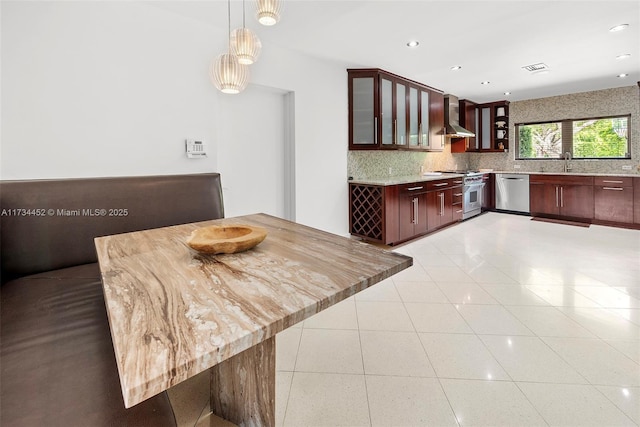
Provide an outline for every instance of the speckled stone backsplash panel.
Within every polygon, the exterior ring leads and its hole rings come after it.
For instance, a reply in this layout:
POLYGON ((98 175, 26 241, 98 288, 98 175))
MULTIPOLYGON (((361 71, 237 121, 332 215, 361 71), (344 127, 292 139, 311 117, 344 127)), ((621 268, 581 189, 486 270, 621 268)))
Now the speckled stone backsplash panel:
POLYGON ((423 171, 430 171, 460 169, 465 169, 469 166, 469 154, 451 154, 450 149, 450 144, 446 143, 444 152, 386 151, 365 150, 348 152, 348 176, 357 179, 383 178, 415 175, 419 176, 421 172, 421 165, 423 171))
MULTIPOLYGON (((615 160, 571 160, 572 172, 579 173, 627 173, 640 174, 640 95, 638 85, 618 88, 536 99, 511 102, 509 107, 510 117, 510 135, 515 135, 514 124, 545 121, 631 114, 631 159, 615 160), (630 165, 632 170, 623 170, 622 165, 630 165)), ((471 153, 469 159, 472 169, 489 168, 502 171, 559 172, 563 171, 563 160, 515 160, 515 141, 510 141, 510 149, 508 153, 491 153, 481 154, 471 153), (521 168, 514 168, 517 164, 521 168)))

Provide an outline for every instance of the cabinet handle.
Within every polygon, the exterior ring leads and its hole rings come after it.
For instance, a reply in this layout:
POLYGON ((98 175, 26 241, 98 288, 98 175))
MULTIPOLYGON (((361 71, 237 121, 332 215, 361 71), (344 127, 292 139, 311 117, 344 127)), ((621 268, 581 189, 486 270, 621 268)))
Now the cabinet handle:
POLYGON ((455 193, 452 195, 457 196, 461 196, 464 194, 462 193, 455 193))
POLYGON ((376 116, 374 119, 374 143, 377 144, 378 144, 378 119, 376 116))
POLYGON ((556 207, 559 207, 559 195, 558 188, 556 185, 555 189, 556 197, 556 207))
POLYGON ((623 188, 617 187, 603 187, 603 190, 610 190, 619 191, 623 191, 623 188))
POLYGON ((413 213, 414 217, 412 222, 417 225, 418 223, 418 198, 414 198, 412 202, 413 202, 413 213))
POLYGON ((456 213, 460 213, 464 211, 461 209, 462 210, 457 210, 456 213))
POLYGON ((439 195, 440 199, 440 206, 441 210, 440 215, 443 216, 444 216, 444 193, 440 193, 439 195))
POLYGON ((564 207, 563 198, 563 187, 560 187, 560 200, 561 204, 560 207, 564 207))
POLYGON ((423 186, 419 186, 417 187, 413 187, 406 189, 409 191, 419 190, 423 189, 423 186))
POLYGON ((462 181, 453 181, 454 184, 461 184, 464 182, 462 181))
POLYGON ((398 140, 397 125, 397 119, 395 119, 394 122, 394 136, 395 140, 394 142, 395 144, 399 144, 398 140))
POLYGON ((449 184, 445 182, 446 183, 437 183, 433 185, 436 187, 445 186, 449 184))
POLYGON ((619 181, 607 180, 603 180, 603 183, 610 183, 623 184, 623 181, 619 181))

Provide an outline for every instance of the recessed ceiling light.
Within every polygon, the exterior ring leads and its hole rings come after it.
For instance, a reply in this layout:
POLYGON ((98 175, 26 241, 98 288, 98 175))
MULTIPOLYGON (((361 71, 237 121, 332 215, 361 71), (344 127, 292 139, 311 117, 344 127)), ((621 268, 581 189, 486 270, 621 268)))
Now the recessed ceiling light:
POLYGON ((624 53, 626 54, 621 54, 617 56, 616 55, 616 59, 626 59, 632 56, 631 55, 630 53, 624 53))
POLYGON ((488 81, 482 81, 481 84, 483 85, 487 85, 491 83, 488 81))
POLYGON ((460 65, 455 65, 457 66, 452 66, 451 69, 452 71, 456 71, 462 69, 462 66, 460 65))
POLYGON ((512 93, 508 91, 507 91, 503 93, 505 94, 503 95, 509 95, 512 93))
POLYGON ((629 75, 625 73, 620 73, 622 74, 618 74, 617 77, 622 78, 626 77, 629 75))
POLYGON ((621 25, 617 25, 609 29, 610 32, 616 32, 624 30, 630 25, 628 24, 619 24, 621 25))
POLYGON ((419 44, 420 43, 416 40, 411 40, 413 41, 409 41, 406 45, 411 48, 414 48, 418 46, 419 44))

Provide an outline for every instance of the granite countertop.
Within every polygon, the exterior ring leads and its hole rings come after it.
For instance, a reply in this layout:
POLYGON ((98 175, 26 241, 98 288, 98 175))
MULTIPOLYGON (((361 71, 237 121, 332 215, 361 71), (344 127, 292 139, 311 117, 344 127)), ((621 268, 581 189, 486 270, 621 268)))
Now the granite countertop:
POLYGON ((580 172, 562 172, 546 171, 542 172, 538 171, 500 171, 496 170, 491 172, 492 173, 516 174, 539 175, 555 175, 578 176, 605 176, 628 177, 640 177, 640 174, 628 173, 602 173, 580 172))
POLYGON ((440 180, 444 179, 464 177, 464 174, 448 173, 443 173, 440 175, 416 175, 400 176, 380 178, 365 178, 349 180, 349 183, 368 185, 390 186, 418 182, 423 182, 440 180))
MULTIPOLYGON (((433 181, 452 178, 464 177, 464 174, 448 173, 443 173, 440 175, 424 175, 426 176, 416 175, 398 176, 379 178, 360 178, 347 181, 355 184, 370 185, 389 186, 405 184, 417 182, 422 182, 433 181)), ((536 171, 519 171, 521 170, 510 171, 492 170, 494 171, 484 173, 520 174, 533 175, 555 175, 578 176, 604 176, 627 177, 640 177, 640 174, 630 173, 602 173, 580 172, 562 172, 546 171, 542 172, 536 171)))

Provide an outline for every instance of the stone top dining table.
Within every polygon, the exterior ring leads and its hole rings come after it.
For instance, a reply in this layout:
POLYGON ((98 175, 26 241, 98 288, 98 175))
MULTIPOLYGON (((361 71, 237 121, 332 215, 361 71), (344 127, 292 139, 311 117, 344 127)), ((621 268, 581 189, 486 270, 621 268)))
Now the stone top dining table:
POLYGON ((99 261, 106 305, 125 406, 130 407, 206 370, 211 370, 211 409, 213 413, 239 425, 275 425, 275 334, 412 265, 412 258, 352 239, 336 235, 265 214, 254 214, 245 216, 174 226, 95 238, 95 244, 99 261), (263 242, 248 251, 232 254, 207 255, 195 251, 185 244, 192 231, 203 226, 244 224, 266 228, 268 235, 263 242))

